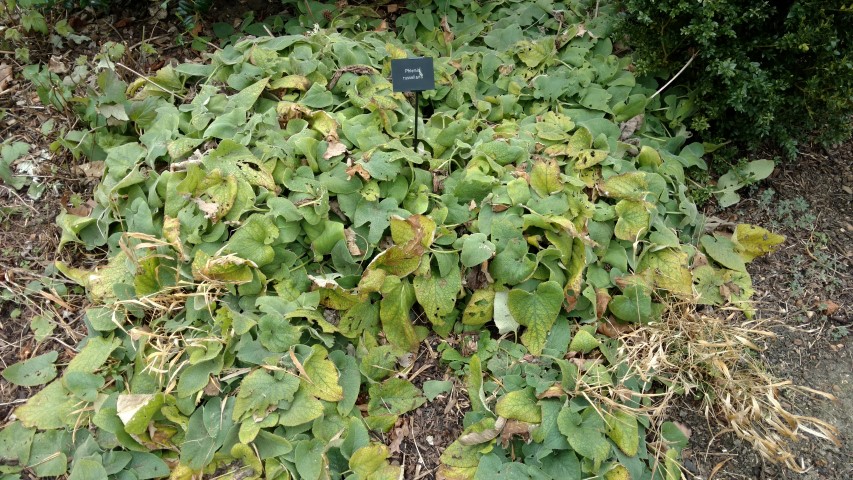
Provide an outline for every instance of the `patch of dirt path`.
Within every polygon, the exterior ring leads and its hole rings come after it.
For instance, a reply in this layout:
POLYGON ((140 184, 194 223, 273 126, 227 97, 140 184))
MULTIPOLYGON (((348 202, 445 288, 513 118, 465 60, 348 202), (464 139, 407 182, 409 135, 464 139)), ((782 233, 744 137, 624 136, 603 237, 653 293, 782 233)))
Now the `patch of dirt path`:
POLYGON ((757 259, 749 266, 756 292, 754 299, 758 318, 777 322, 772 329, 778 335, 759 355, 778 378, 835 395, 837 402, 798 398, 787 399, 795 412, 826 420, 839 429, 840 446, 805 435, 794 445, 799 460, 806 473, 798 474, 762 459, 749 446, 730 433, 720 433, 722 426, 708 423, 698 412, 698 404, 689 405, 674 415, 694 429, 690 447, 686 453, 685 468, 697 479, 711 480, 742 479, 770 480, 775 479, 822 480, 849 478, 853 472, 853 310, 853 166, 853 141, 829 150, 816 147, 805 150, 796 161, 778 166, 773 175, 738 205, 716 215, 729 221, 762 225, 787 237, 781 249, 773 255, 757 259))

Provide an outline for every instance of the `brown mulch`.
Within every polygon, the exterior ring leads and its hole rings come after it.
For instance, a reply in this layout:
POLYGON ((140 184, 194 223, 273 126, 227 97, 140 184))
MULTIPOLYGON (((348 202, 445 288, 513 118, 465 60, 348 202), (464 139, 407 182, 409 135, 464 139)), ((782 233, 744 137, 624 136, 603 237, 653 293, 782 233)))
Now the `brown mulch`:
POLYGON ((404 478, 433 480, 438 467, 440 455, 462 432, 462 418, 470 407, 467 395, 461 382, 447 366, 441 363, 438 348, 441 343, 448 342, 454 345, 458 344, 458 339, 452 336, 445 340, 431 334, 424 342, 410 369, 411 374, 407 377, 418 389, 423 389, 424 382, 431 380, 448 380, 455 383, 450 393, 441 394, 418 409, 402 417, 389 434, 379 440, 390 446, 392 463, 403 466, 404 478))

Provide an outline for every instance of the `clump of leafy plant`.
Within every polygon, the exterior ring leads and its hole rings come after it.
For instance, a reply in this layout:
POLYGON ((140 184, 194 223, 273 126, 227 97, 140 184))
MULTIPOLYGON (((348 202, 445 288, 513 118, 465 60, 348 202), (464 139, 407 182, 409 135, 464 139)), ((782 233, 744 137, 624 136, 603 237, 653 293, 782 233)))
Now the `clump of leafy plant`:
POLYGON ((68 132, 62 144, 106 166, 89 217, 61 213, 62 242, 108 250, 110 261, 91 271, 57 263, 59 271, 85 287, 92 304, 85 314, 89 336, 61 373, 51 352, 18 365, 5 376, 14 383, 46 386, 15 411, 17 420, 0 433, 0 456, 16 464, 7 471, 90 479, 222 476, 237 478, 399 478, 400 467, 388 464, 389 451, 369 434, 389 431, 401 417, 427 402, 423 392, 395 372, 426 336, 483 331, 477 355, 447 359, 467 364, 467 389, 474 410, 466 419, 467 431, 443 454, 442 478, 470 479, 522 471, 541 479, 550 475, 673 478, 683 439, 666 426, 654 452, 644 443, 652 422, 641 413, 652 378, 641 378, 624 363, 618 342, 601 331, 600 319, 625 328, 658 321, 672 299, 745 305, 752 290, 743 262, 773 250, 782 239, 751 225, 703 237, 701 218, 684 185, 686 167, 704 168, 703 147, 682 131, 672 137, 659 121, 638 122, 655 93, 626 70, 630 61, 613 55, 607 7, 593 15, 584 3, 449 2, 433 9, 425 2, 399 18, 398 33, 360 27, 364 9, 329 14, 325 28, 299 26, 292 35, 246 39, 218 50, 206 64, 168 65, 154 75, 125 83, 105 61, 86 99, 69 98, 91 129, 68 132), (429 111, 418 150, 411 147, 414 107, 388 82, 391 58, 435 56, 436 90, 424 93, 429 111), (491 332, 517 340, 492 340, 491 332))
POLYGON ((635 64, 640 72, 669 79, 686 66, 676 83, 686 85, 694 94, 692 125, 709 139, 733 140, 751 148, 769 141, 783 147, 792 155, 799 143, 813 138, 826 143, 838 142, 850 136, 850 112, 853 105, 853 32, 848 26, 853 20, 853 10, 834 0, 796 0, 781 2, 747 2, 727 1, 699 2, 687 0, 625 0, 620 2, 622 9, 621 31, 633 49, 635 64))

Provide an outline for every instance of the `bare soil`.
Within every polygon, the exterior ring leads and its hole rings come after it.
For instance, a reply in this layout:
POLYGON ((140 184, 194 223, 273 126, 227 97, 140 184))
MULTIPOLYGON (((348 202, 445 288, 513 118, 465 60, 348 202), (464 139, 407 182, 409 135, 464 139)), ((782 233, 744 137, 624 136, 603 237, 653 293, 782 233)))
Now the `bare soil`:
POLYGON ((827 150, 817 146, 804 149, 796 160, 779 165, 773 175, 739 204, 721 212, 710 212, 729 221, 762 225, 786 236, 787 240, 778 252, 755 260, 749 267, 756 291, 754 299, 758 318, 769 320, 777 336, 760 355, 775 377, 835 395, 837 401, 790 399, 791 405, 798 413, 824 419, 838 427, 841 442, 838 446, 803 435, 796 448, 804 474, 798 474, 764 460, 714 418, 707 420, 699 413, 699 404, 687 402, 672 416, 688 425, 693 431, 690 447, 685 453, 685 469, 696 479, 755 479, 759 480, 782 479, 822 480, 849 478, 853 470, 853 348, 851 344, 853 324, 853 142, 827 150))

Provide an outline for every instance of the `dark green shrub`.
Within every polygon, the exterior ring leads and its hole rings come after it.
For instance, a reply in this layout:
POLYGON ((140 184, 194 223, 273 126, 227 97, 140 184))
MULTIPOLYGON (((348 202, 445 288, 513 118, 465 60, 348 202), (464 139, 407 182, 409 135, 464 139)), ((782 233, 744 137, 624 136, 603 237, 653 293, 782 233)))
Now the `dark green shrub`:
POLYGON ((669 79, 695 55, 694 61, 675 82, 685 85, 697 94, 697 110, 690 127, 699 131, 707 140, 730 139, 742 146, 755 147, 768 141, 783 147, 790 154, 795 152, 797 143, 808 140, 831 144, 850 137, 853 102, 853 5, 844 7, 839 0, 761 1, 724 0, 707 1, 687 0, 621 0, 621 30, 633 51, 638 72, 669 79))

